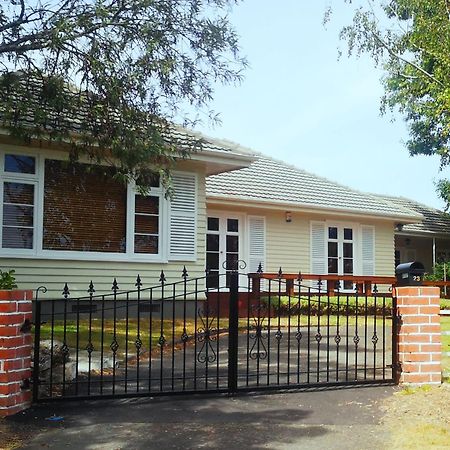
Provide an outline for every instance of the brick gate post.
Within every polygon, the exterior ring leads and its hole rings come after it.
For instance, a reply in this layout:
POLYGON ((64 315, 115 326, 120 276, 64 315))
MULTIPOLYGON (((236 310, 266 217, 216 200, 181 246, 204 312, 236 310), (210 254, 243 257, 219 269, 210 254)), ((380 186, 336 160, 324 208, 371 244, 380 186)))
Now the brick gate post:
POLYGON ((9 416, 29 407, 31 403, 31 392, 30 388, 31 368, 32 344, 31 328, 33 291, 27 291, 15 290, 13 291, 0 291, 0 417, 9 416))
POLYGON ((397 298, 398 325, 397 330, 397 352, 399 367, 399 383, 404 385, 441 384, 441 332, 439 311, 440 307, 440 291, 438 287, 409 286, 395 288, 394 294, 397 298))

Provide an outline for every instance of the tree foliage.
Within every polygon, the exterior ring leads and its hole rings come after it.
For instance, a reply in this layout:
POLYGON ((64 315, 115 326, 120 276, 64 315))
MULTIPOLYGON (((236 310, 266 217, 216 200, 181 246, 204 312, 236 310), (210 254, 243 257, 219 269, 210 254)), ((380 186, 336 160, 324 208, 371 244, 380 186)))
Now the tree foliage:
MULTIPOLYGON (((382 100, 382 111, 398 109, 404 116, 409 126, 409 139, 406 144, 411 155, 439 155, 441 169, 450 165, 450 0, 364 0, 356 1, 346 0, 346 3, 356 6, 352 24, 342 28, 340 37, 348 42, 348 54, 360 55, 364 53, 370 55, 377 66, 381 66, 386 71, 383 80, 385 94, 382 100)), ((438 185, 438 191, 443 199, 450 205, 450 183, 443 179, 438 185)))
POLYGON ((96 162, 107 160, 113 162, 124 176, 135 178, 141 184, 145 184, 151 174, 148 163, 152 163, 152 169, 166 174, 175 157, 185 156, 189 149, 180 149, 172 138, 169 125, 173 119, 193 123, 199 110, 213 117, 213 112, 206 110, 213 95, 214 83, 239 83, 246 60, 240 56, 237 37, 226 15, 238 0, 6 0, 0 4, 0 124, 13 135, 27 142, 37 139, 49 139, 68 146, 73 160, 86 153, 96 162))

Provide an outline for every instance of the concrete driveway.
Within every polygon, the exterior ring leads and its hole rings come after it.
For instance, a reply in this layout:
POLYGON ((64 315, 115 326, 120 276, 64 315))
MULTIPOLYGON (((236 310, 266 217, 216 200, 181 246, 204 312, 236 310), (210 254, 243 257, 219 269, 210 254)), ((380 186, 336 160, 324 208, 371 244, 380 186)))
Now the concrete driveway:
POLYGON ((397 388, 385 385, 373 387, 359 387, 288 392, 274 394, 242 395, 234 397, 205 395, 74 402, 43 404, 10 419, 19 427, 23 424, 32 435, 22 448, 29 449, 47 448, 54 449, 189 449, 199 448, 230 449, 373 449, 388 448, 388 432, 379 422, 382 415, 380 404, 385 398, 393 394, 397 388))

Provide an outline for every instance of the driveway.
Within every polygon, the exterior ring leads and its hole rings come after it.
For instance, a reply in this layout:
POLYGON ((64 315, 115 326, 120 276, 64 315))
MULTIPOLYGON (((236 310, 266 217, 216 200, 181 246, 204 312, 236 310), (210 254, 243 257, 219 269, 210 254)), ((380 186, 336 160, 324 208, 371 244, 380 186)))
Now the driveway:
POLYGON ((19 427, 23 424, 33 435, 22 448, 27 449, 47 448, 54 449, 184 449, 204 448, 225 449, 308 449, 312 448, 325 449, 379 449, 388 447, 388 431, 378 423, 382 414, 379 408, 381 402, 398 388, 385 386, 314 390, 273 394, 243 395, 234 397, 205 395, 164 397, 137 399, 53 403, 39 406, 9 419, 19 427))

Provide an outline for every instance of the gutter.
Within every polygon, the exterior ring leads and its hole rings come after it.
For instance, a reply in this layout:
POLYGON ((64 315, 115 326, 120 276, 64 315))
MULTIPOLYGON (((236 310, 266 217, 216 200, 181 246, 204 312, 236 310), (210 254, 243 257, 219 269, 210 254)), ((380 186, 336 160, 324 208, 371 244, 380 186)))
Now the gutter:
POLYGON ((251 207, 263 207, 278 210, 285 210, 288 208, 293 211, 300 212, 308 212, 316 214, 322 212, 327 213, 331 212, 337 215, 346 216, 351 215, 366 218, 371 218, 375 217, 381 219, 390 220, 405 223, 414 223, 421 222, 424 218, 422 214, 404 215, 397 215, 381 212, 362 211, 357 209, 318 206, 307 204, 295 203, 283 201, 278 201, 263 199, 257 199, 245 197, 235 197, 223 195, 216 195, 206 194, 206 202, 218 205, 234 206, 251 207))

